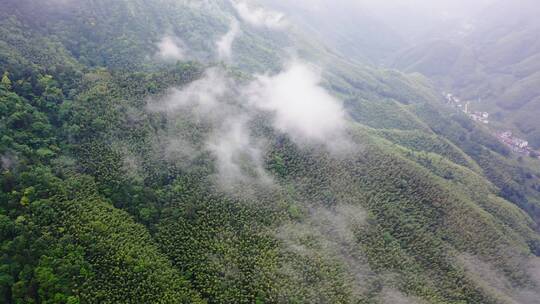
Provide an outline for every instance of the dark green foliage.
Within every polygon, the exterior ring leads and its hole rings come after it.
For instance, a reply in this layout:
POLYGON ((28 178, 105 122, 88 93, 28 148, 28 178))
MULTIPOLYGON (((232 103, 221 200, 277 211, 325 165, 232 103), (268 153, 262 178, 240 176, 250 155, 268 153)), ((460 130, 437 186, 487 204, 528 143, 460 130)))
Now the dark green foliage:
POLYGON ((8 197, 8 202, 20 202, 19 211, 10 215, 19 214, 12 225, 7 223, 8 238, 3 243, 5 250, 2 262, 10 268, 8 276, 13 285, 3 296, 7 302, 84 303, 92 302, 115 303, 119 302, 188 303, 199 301, 197 295, 190 290, 189 283, 178 274, 156 248, 144 227, 136 223, 125 213, 115 209, 99 197, 90 178, 82 176, 71 176, 68 182, 61 181, 45 169, 36 168, 34 172, 21 175, 21 188, 29 183, 35 185, 27 188, 20 195, 15 190, 8 197), (19 255, 24 247, 26 255, 19 255))

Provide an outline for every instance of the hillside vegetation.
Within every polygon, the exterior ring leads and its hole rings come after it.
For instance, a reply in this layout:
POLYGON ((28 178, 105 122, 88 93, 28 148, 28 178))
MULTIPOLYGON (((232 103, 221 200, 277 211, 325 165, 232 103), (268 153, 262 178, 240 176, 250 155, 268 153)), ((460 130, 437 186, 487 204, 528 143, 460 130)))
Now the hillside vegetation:
POLYGON ((518 160, 497 139, 462 115, 440 109, 439 94, 424 77, 368 67, 350 61, 304 36, 302 30, 250 23, 233 2, 216 0, 200 2, 164 0, 2 0, 0 15, 0 147, 0 303, 402 303, 534 303, 538 299, 540 263, 540 164, 534 159, 518 160), (232 57, 220 57, 219 41, 234 31, 235 19, 240 32, 231 45, 232 57), (289 59, 290 48, 295 48, 295 59, 289 59), (177 46, 163 50, 173 40, 177 46))

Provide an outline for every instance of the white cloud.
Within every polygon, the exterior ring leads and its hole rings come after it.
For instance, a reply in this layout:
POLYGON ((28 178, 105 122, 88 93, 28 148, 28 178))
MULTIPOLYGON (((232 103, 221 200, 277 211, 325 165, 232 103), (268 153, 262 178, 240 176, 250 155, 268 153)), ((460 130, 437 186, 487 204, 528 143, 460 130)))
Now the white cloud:
POLYGON ((384 288, 382 295, 383 303, 386 304, 414 304, 425 303, 419 299, 409 297, 405 295, 399 291, 395 289, 389 288, 384 288))
POLYGON ((259 7, 250 7, 246 1, 242 0, 231 0, 231 2, 236 11, 243 21, 253 26, 260 27, 265 27, 271 29, 281 29, 286 28, 288 24, 285 20, 284 14, 274 11, 269 10, 259 7))
MULTIPOLYGON (((191 157, 186 157, 198 153, 192 143, 178 134, 186 130, 176 130, 176 126, 186 120, 194 120, 210 128, 206 138, 199 139, 203 142, 200 149, 209 151, 216 158, 217 182, 225 190, 232 190, 235 186, 246 185, 259 185, 268 186, 272 184, 272 180, 264 169, 263 152, 262 146, 263 140, 253 136, 248 124, 253 117, 251 109, 244 107, 239 102, 235 83, 226 76, 225 72, 216 68, 208 69, 202 78, 181 89, 171 89, 168 95, 158 101, 151 101, 147 107, 150 111, 167 113, 172 122, 171 131, 158 141, 164 146, 166 158, 190 161, 191 157)), ((248 190, 248 186, 242 190, 248 190)))
POLYGON ((256 139, 251 136, 248 126, 249 117, 245 116, 238 116, 236 117, 229 117, 208 141, 208 148, 215 155, 217 162, 219 184, 227 188, 239 184, 249 184, 255 181, 268 185, 272 184, 272 180, 263 168, 263 154, 260 143, 256 139))
MULTIPOLYGON (((205 149, 214 155, 218 172, 217 181, 227 189, 241 185, 272 185, 272 180, 264 168, 264 138, 255 136, 249 126, 256 118, 258 113, 264 112, 270 114, 271 123, 275 129, 288 135, 298 144, 313 144, 331 147, 330 151, 342 151, 347 147, 346 132, 347 117, 339 100, 328 93, 321 85, 321 76, 315 68, 299 62, 293 62, 282 72, 274 76, 262 75, 256 76, 252 82, 242 86, 227 76, 226 72, 218 68, 211 68, 199 79, 182 88, 171 89, 165 97, 158 101, 151 101, 148 106, 148 110, 166 113, 171 120, 171 132, 165 135, 173 139, 161 139, 160 142, 167 143, 165 153, 168 159, 174 159, 171 155, 178 155, 177 159, 190 159, 183 156, 188 141, 176 133, 182 132, 176 125, 184 126, 186 121, 194 121, 208 129, 199 149, 205 149)), ((194 149, 189 149, 187 154, 191 155, 194 149)))
POLYGON ((185 53, 181 46, 180 47, 181 43, 176 38, 169 36, 165 36, 157 45, 159 49, 157 55, 160 58, 166 60, 181 60, 185 59, 185 53))
POLYGON ((532 288, 518 290, 517 294, 515 297, 519 304, 540 303, 540 258, 536 257, 531 257, 525 265, 528 275, 530 276, 531 282, 534 286, 531 286, 532 288))
POLYGON ((230 86, 223 72, 217 69, 208 69, 202 78, 191 83, 185 87, 180 89, 176 88, 171 89, 166 97, 162 100, 149 103, 149 109, 158 112, 166 112, 173 113, 177 110, 184 110, 189 107, 197 116, 205 118, 218 114, 219 106, 221 101, 230 90, 230 86))
MULTIPOLYGON (((367 287, 368 283, 367 276, 372 275, 371 269, 366 263, 359 250, 355 235, 361 232, 367 224, 365 210, 360 206, 340 203, 330 209, 322 207, 315 207, 302 210, 302 220, 284 224, 276 230, 276 236, 288 251, 301 256, 322 258, 340 264, 346 271, 345 276, 353 294, 360 295, 367 287), (306 243, 307 239, 315 241, 306 243)), ((297 277, 297 272, 282 269, 283 273, 303 281, 304 277, 297 277)))
POLYGON ((240 29, 238 21, 236 18, 233 18, 231 22, 229 31, 225 35, 219 39, 216 43, 219 59, 227 61, 232 58, 232 47, 233 43, 236 38, 240 33, 240 29))
POLYGON ((519 304, 526 304, 539 303, 537 299, 540 299, 540 294, 538 288, 540 285, 540 259, 537 257, 526 257, 518 255, 511 256, 514 264, 515 262, 515 267, 525 271, 530 280, 526 286, 516 287, 506 275, 493 265, 484 261, 478 257, 464 254, 460 254, 457 259, 458 264, 464 267, 468 276, 473 279, 476 284, 482 289, 488 292, 496 295, 506 303, 519 304))
POLYGON ((327 92, 321 85, 321 75, 315 68, 299 62, 293 62, 286 70, 274 76, 260 75, 249 86, 245 91, 247 98, 252 106, 262 110, 274 113, 274 119, 273 123, 275 128, 289 135, 298 142, 310 141, 320 143, 327 143, 343 136, 346 128, 346 114, 339 100, 327 92))
POLYGON ((9 170, 16 166, 18 162, 16 156, 11 154, 0 155, 0 168, 1 168, 5 170, 9 170))

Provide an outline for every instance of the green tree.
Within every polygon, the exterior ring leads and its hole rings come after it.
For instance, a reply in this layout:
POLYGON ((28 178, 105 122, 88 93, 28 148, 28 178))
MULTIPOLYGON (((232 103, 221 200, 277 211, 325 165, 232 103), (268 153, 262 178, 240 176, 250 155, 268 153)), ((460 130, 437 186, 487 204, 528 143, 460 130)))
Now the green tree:
POLYGON ((6 71, 3 75, 2 79, 1 80, 1 84, 8 89, 12 89, 11 88, 12 83, 9 77, 9 73, 6 71))

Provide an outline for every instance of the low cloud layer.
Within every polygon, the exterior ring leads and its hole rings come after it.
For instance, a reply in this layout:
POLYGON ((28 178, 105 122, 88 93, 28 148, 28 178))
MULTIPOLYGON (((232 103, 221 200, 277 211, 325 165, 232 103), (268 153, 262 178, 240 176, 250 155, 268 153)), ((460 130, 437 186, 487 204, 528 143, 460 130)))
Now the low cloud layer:
POLYGON ((209 69, 202 78, 191 83, 183 88, 176 88, 170 89, 169 93, 164 100, 151 102, 148 107, 151 111, 173 113, 179 110, 185 111, 187 109, 191 110, 197 117, 207 119, 214 118, 213 116, 218 115, 217 111, 221 102, 230 89, 230 84, 223 72, 217 69, 209 69))
POLYGON ((250 6, 248 2, 243 0, 231 0, 232 4, 240 18, 245 22, 253 26, 258 27, 264 27, 277 30, 285 28, 288 25, 283 14, 275 11, 268 10, 264 8, 260 7, 256 7, 250 6))
POLYGON ((282 72, 274 76, 260 75, 249 86, 245 92, 250 104, 260 110, 272 112, 274 116, 274 128, 288 134, 297 142, 303 142, 307 141, 321 143, 327 143, 343 136, 346 125, 346 114, 339 100, 328 93, 321 85, 321 75, 316 69, 306 64, 298 62, 293 62, 282 72))
POLYGON ((261 184, 272 185, 272 180, 266 172, 263 166, 263 154, 260 143, 251 135, 247 126, 249 119, 248 117, 230 117, 223 124, 210 138, 207 144, 210 151, 216 156, 219 175, 219 184, 226 187, 233 187, 235 183, 248 184, 253 180, 258 180, 261 184))
POLYGON ((340 101, 334 97, 321 86, 321 77, 317 69, 301 62, 293 62, 282 72, 275 75, 258 75, 251 82, 240 84, 233 79, 222 68, 212 68, 207 70, 203 77, 182 88, 172 88, 165 97, 158 101, 151 101, 148 106, 149 111, 166 113, 171 121, 176 121, 171 127, 173 131, 168 132, 165 137, 157 141, 165 145, 167 159, 187 159, 185 151, 189 151, 190 156, 194 151, 207 150, 215 157, 219 183, 227 188, 241 184, 271 185, 272 180, 264 168, 265 138, 254 136, 254 131, 249 127, 264 113, 263 117, 269 117, 269 121, 277 131, 286 134, 299 145, 312 145, 344 148, 346 144, 346 130, 347 118, 340 101), (192 121, 196 124, 201 124, 206 131, 201 134, 203 143, 198 142, 198 147, 189 147, 189 139, 180 138, 187 121, 192 121), (179 150, 176 154, 175 147, 179 150))
MULTIPOLYGON (((194 144, 183 138, 174 138, 175 134, 168 134, 160 142, 171 143, 165 147, 170 160, 175 154, 185 155, 185 150, 194 153, 202 148, 208 150, 215 157, 217 173, 217 183, 227 191, 240 184, 256 184, 269 185, 273 182, 264 170, 263 161, 262 139, 253 136, 248 124, 252 118, 250 110, 244 107, 235 99, 237 86, 221 69, 213 68, 208 70, 202 78, 181 89, 171 89, 166 97, 158 101, 151 101, 148 107, 149 111, 166 113, 172 121, 179 120, 191 120, 209 127, 209 131, 199 148, 189 146, 194 144)), ((186 159, 184 156, 176 159, 186 159)))
POLYGON ((527 261, 526 266, 527 272, 530 277, 532 286, 519 290, 515 296, 515 298, 519 304, 527 304, 540 303, 540 257, 532 257, 527 261))
POLYGON ((0 168, 4 170, 10 170, 14 168, 18 162, 16 156, 15 156, 11 154, 3 154, 5 155, 0 155, 0 168))
POLYGON ((536 257, 527 258, 523 257, 513 257, 519 262, 518 265, 524 269, 530 280, 529 286, 515 287, 504 273, 503 273, 492 265, 485 262, 479 258, 474 256, 462 254, 458 258, 458 263, 463 266, 470 278, 472 278, 479 287, 491 293, 496 294, 506 303, 513 304, 528 304, 539 303, 540 293, 538 289, 540 286, 540 259, 536 257))
MULTIPOLYGON (((277 239, 281 241, 286 250, 296 255, 325 260, 330 263, 337 263, 346 270, 346 276, 353 294, 362 295, 367 289, 367 277, 372 275, 372 271, 364 258, 356 240, 356 235, 362 231, 366 224, 366 212, 362 207, 354 205, 337 205, 331 209, 317 207, 306 210, 303 221, 288 223, 280 227, 276 232, 277 239)), ((295 277, 299 273, 291 271, 290 276, 295 277)), ((297 279, 303 281, 301 277, 297 279)))
POLYGON ((426 302, 424 302, 419 299, 407 296, 395 289, 387 288, 385 288, 382 293, 382 296, 383 304, 423 304, 426 302))
POLYGON ((237 37, 240 33, 240 28, 238 20, 235 17, 231 22, 229 31, 222 37, 216 42, 217 49, 219 60, 230 61, 232 57, 232 47, 233 43, 237 37))
POLYGON ((169 36, 165 36, 157 45, 158 48, 157 57, 164 60, 181 60, 185 59, 185 52, 183 49, 179 40, 173 37, 169 36))

